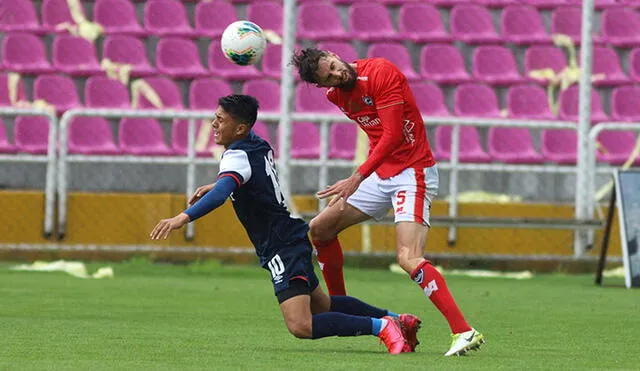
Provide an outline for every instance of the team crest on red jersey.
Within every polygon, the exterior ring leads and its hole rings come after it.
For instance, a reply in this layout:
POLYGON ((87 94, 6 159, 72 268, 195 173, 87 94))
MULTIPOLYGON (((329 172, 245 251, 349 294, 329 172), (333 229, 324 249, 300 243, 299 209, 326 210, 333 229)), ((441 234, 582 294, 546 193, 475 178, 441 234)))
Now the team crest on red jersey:
POLYGON ((362 99, 365 104, 369 106, 372 106, 373 104, 373 99, 369 96, 364 96, 362 99))

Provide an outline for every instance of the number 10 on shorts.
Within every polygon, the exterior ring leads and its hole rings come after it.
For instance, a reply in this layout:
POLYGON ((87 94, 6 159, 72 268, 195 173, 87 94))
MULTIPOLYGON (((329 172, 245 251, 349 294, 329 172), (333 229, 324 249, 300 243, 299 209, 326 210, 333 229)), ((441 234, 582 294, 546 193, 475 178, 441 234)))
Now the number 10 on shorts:
POLYGON ((271 272, 274 283, 278 283, 282 281, 282 275, 285 271, 285 268, 283 263, 279 255, 277 253, 267 264, 270 271, 271 272))

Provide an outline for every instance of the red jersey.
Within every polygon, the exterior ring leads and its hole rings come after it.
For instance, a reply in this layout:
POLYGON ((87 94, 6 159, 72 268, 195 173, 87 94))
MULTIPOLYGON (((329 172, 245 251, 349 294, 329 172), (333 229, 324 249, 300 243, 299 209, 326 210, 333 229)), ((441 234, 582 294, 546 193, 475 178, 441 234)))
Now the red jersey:
POLYGON ((363 176, 367 177, 374 171, 383 179, 397 175, 405 169, 415 167, 430 167, 436 164, 427 138, 423 120, 404 74, 393 63, 381 58, 355 60, 357 76, 355 87, 349 92, 338 88, 327 89, 327 98, 342 110, 349 118, 357 123, 368 135, 370 146, 368 159, 358 169, 363 176))

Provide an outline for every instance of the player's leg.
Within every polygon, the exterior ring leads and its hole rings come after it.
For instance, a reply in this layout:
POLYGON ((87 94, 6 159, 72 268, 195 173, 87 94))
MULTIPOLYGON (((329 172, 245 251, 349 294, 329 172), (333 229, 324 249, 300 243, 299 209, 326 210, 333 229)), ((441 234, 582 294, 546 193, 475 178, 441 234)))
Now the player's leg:
POLYGON ((339 232, 353 225, 360 223, 378 215, 382 207, 386 212, 391 205, 388 199, 377 190, 377 175, 373 174, 362 182, 357 191, 345 201, 344 210, 340 210, 343 205, 339 202, 330 207, 325 208, 322 212, 310 221, 310 235, 317 252, 317 257, 330 295, 346 295, 343 274, 343 266, 344 260, 341 246, 337 237, 339 232))

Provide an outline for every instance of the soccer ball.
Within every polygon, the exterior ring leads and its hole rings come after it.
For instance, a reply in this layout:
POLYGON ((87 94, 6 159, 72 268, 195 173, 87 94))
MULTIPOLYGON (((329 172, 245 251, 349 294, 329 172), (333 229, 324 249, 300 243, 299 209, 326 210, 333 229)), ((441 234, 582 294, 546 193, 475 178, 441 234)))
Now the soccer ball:
POLYGON ((221 47, 224 54, 228 60, 238 65, 244 66, 254 64, 260 60, 266 46, 266 39, 262 29, 254 22, 244 21, 237 21, 229 25, 224 31, 221 38, 221 47))

